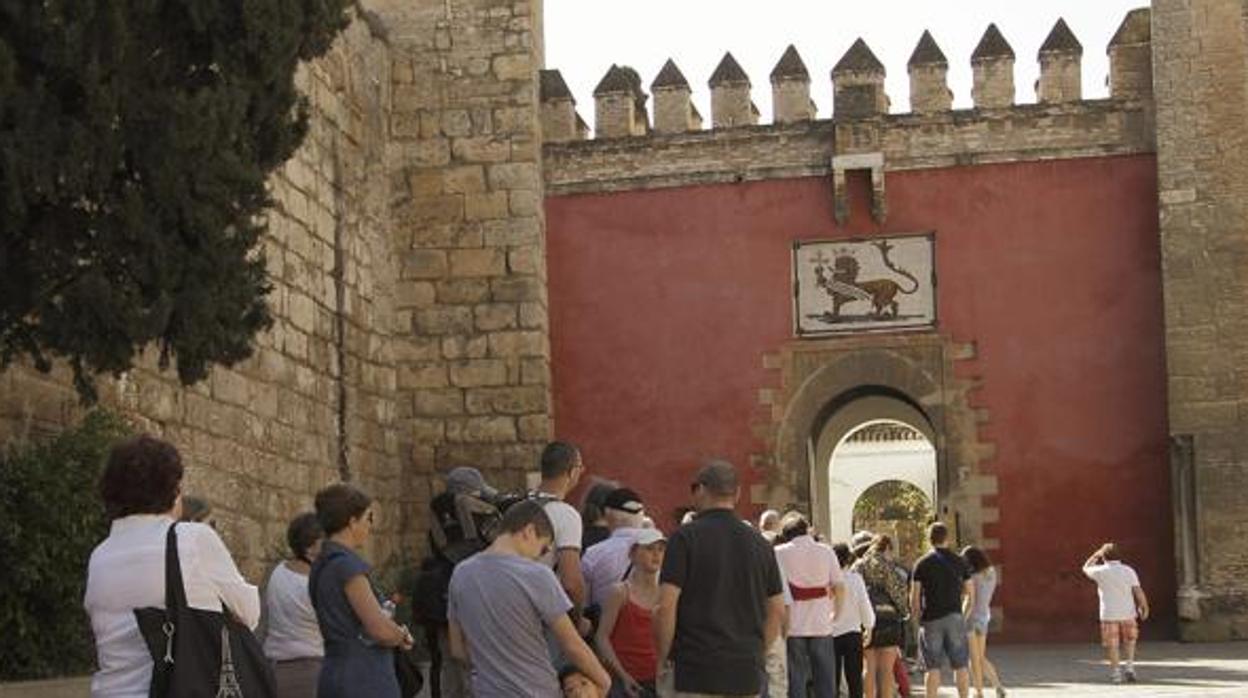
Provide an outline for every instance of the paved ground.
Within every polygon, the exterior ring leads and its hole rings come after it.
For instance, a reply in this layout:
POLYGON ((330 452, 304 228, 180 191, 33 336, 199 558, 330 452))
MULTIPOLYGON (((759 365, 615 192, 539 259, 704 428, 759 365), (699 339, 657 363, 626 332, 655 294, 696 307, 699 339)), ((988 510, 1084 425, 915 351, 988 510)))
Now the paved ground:
MULTIPOLYGON (((1114 685, 1109 682, 1108 671, 1103 663, 1100 648, 1093 645, 1023 646, 989 646, 989 658, 997 665, 1010 697, 1031 698, 1046 696, 1113 698, 1200 698, 1206 696, 1248 696, 1248 643, 1214 644, 1142 643, 1136 666, 1140 682, 1132 685, 1114 685)), ((956 690, 946 681, 939 695, 954 698, 956 690)))

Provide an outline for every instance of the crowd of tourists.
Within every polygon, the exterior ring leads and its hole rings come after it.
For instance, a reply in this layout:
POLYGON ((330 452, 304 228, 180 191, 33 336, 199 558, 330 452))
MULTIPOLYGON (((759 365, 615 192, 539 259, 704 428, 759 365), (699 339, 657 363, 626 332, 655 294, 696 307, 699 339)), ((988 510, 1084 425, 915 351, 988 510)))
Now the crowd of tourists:
MULTIPOLYGON (((910 570, 899 563, 892 538, 860 530, 850 541, 827 544, 801 512, 765 512, 756 527, 737 516, 742 483, 734 466, 722 460, 703 464, 690 483, 691 512, 669 537, 654 523, 638 490, 603 480, 590 486, 579 511, 566 501, 587 470, 579 450, 572 444, 554 441, 541 453, 541 481, 532 492, 500 493, 474 467, 450 470, 444 491, 430 502, 430 552, 410 593, 431 663, 431 696, 625 698, 723 696, 891 698, 910 694, 904 650, 916 643, 927 696, 937 696, 944 665, 954 671, 959 696, 982 696, 985 683, 1003 697, 1005 690, 985 651, 997 573, 984 551, 973 547, 953 552, 948 529, 938 521, 928 527, 930 550, 910 570), (917 644, 910 631, 912 617, 919 622, 917 644)), ((351 484, 333 484, 315 495, 314 511, 297 516, 288 527, 289 558, 275 566, 265 588, 261 665, 248 661, 248 641, 263 615, 259 592, 239 571, 200 502, 184 509, 181 457, 171 444, 143 435, 113 448, 100 487, 112 528, 90 558, 85 603, 95 634, 99 666, 91 684, 93 697, 157 696, 155 686, 192 682, 194 670, 245 686, 255 672, 281 696, 409 698, 418 686, 409 675, 413 634, 394 619, 394 606, 374 590, 362 552, 374 519, 369 496, 351 484), (217 614, 206 635, 191 631, 205 621, 184 609, 217 614), (188 645, 214 641, 222 660, 188 645)), ((1090 556, 1083 569, 1102 592, 1102 636, 1117 681, 1134 681, 1135 618, 1147 618, 1147 600, 1131 570, 1109 544, 1090 556)))

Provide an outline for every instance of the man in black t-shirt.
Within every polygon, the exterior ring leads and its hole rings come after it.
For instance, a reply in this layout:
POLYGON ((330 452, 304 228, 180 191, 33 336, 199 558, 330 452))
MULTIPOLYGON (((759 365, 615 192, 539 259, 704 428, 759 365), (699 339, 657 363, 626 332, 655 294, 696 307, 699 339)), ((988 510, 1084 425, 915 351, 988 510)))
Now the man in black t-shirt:
POLYGON ((950 549, 949 533, 945 524, 936 521, 928 527, 928 539, 933 549, 917 561, 915 566, 911 586, 911 607, 913 616, 920 619, 920 646, 927 669, 925 680, 925 696, 936 696, 940 686, 941 666, 946 658, 954 672, 960 698, 966 698, 969 691, 969 678, 967 670, 969 651, 966 627, 962 610, 964 594, 973 605, 973 588, 970 569, 964 560, 950 549))
POLYGON ((764 651, 778 637, 784 605, 782 582, 772 547, 733 511, 741 493, 735 467, 724 461, 712 461, 699 470, 691 489, 698 516, 670 537, 660 577, 660 602, 655 618, 661 686, 674 667, 674 687, 677 697, 688 694, 735 696, 760 694, 764 651))

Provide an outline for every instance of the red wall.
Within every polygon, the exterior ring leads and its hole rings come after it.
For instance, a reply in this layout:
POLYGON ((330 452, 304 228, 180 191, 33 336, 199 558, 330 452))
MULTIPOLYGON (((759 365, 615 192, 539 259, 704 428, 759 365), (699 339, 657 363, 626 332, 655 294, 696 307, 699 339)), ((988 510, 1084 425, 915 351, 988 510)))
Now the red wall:
POLYGON ((983 382, 972 402, 989 410, 979 440, 996 443, 996 456, 984 466, 998 475, 1000 520, 985 533, 999 540, 1007 639, 1042 641, 1095 639, 1096 590, 1077 570, 1089 551, 1104 540, 1118 540, 1156 605, 1153 633, 1169 634, 1174 612, 1174 570, 1166 442, 1166 401, 1155 159, 1137 156, 888 173, 888 223, 877 226, 866 211, 866 184, 854 180, 850 225, 839 226, 833 221, 830 180, 819 178, 551 198, 546 203, 556 434, 581 444, 592 474, 620 479, 639 490, 667 528, 674 510, 687 503, 687 483, 699 459, 719 454, 743 466, 760 445, 751 430, 759 422, 758 391, 776 380, 762 365, 762 356, 793 340, 790 265, 792 240, 936 231, 939 333, 978 348, 972 370, 983 382))

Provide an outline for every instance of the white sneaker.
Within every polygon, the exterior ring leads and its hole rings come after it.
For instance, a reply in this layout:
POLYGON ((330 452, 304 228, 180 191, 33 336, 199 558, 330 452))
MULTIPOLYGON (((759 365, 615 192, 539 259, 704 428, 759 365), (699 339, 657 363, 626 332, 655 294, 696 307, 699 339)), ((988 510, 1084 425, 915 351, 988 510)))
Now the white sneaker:
POLYGON ((1136 683, 1137 679, 1135 671, 1133 667, 1130 667, 1124 670, 1124 678, 1125 682, 1130 683, 1136 683))
POLYGON ((1124 675, 1121 670, 1114 670, 1111 676, 1111 682, 1115 684, 1122 684, 1124 681, 1124 675))

